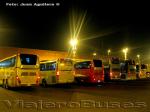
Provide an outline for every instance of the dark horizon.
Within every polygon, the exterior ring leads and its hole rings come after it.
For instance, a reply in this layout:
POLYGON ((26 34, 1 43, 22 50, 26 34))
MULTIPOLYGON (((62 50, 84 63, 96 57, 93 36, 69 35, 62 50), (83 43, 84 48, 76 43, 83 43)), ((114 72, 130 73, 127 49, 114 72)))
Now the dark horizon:
MULTIPOLYGON (((86 13, 84 23, 78 39, 79 40, 78 51, 79 53, 86 52, 90 53, 95 51, 99 53, 106 54, 108 49, 111 49, 114 54, 120 54, 123 48, 128 47, 130 52, 130 56, 138 54, 147 58, 149 57, 150 46, 149 45, 150 37, 149 39, 150 33, 150 24, 148 13, 148 8, 146 4, 138 3, 137 4, 129 2, 122 2, 118 3, 112 2, 111 3, 106 1, 100 2, 97 0, 90 0, 86 1, 86 0, 81 1, 77 0, 63 0, 51 1, 53 0, 46 1, 42 0, 41 2, 56 2, 60 3, 60 6, 50 7, 11 7, 5 6, 5 1, 1 2, 0 9, 1 7, 0 14, 0 46, 5 46, 27 48, 53 50, 68 51, 69 47, 70 34, 70 30, 69 26, 70 16, 74 15, 77 23, 80 17, 86 13)), ((21 2, 26 2, 22 0, 21 2)))

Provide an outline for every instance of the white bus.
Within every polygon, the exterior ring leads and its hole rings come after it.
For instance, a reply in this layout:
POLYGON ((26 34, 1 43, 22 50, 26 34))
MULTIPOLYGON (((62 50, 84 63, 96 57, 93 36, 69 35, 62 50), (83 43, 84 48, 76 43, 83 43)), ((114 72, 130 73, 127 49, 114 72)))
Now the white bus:
POLYGON ((39 60, 37 55, 29 54, 18 54, 7 58, 0 61, 0 82, 2 83, 2 87, 7 88, 11 87, 28 86, 34 86, 39 84, 39 77, 40 79, 39 72, 39 60))
POLYGON ((51 61, 53 60, 49 60, 41 61, 40 64, 40 75, 41 77, 40 84, 42 84, 42 86, 46 86, 51 84, 66 83, 70 83, 74 82, 74 76, 73 61, 71 59, 65 58, 60 58, 62 59, 55 60, 51 61))
POLYGON ((131 59, 130 60, 126 60, 121 62, 121 79, 129 80, 133 80, 137 79, 137 74, 135 61, 131 59))
POLYGON ((112 80, 120 80, 120 75, 121 71, 120 66, 120 59, 117 57, 112 57, 108 60, 105 60, 103 61, 105 74, 105 80, 106 82, 112 80))

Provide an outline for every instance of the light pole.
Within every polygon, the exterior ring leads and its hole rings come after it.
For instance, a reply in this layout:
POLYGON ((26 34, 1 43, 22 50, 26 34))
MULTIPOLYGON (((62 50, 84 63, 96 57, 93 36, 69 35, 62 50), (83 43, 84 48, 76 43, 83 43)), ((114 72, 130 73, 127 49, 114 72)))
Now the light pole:
POLYGON ((138 62, 140 65, 140 55, 138 53, 137 58, 138 58, 138 62))
POLYGON ((74 58, 76 56, 77 44, 78 42, 76 38, 70 40, 70 44, 72 48, 73 56, 74 58))
POLYGON ((110 65, 110 54, 111 50, 109 48, 107 51, 108 55, 108 60, 110 65))
POLYGON ((127 60, 127 56, 128 48, 127 48, 123 49, 123 50, 125 58, 125 60, 127 60))

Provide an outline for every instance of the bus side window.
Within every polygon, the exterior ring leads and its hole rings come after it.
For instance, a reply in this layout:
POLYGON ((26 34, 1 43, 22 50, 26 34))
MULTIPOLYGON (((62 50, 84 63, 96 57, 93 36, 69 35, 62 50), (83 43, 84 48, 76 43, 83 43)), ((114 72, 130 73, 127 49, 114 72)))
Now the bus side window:
POLYGON ((3 67, 14 67, 15 66, 15 62, 16 58, 14 57, 9 59, 8 59, 1 62, 0 66, 3 67))
POLYGON ((8 61, 10 61, 10 65, 8 66, 12 67, 15 66, 16 58, 14 58, 16 57, 12 58, 8 61))
POLYGON ((40 71, 44 71, 45 69, 45 64, 40 64, 40 71))
POLYGON ((56 63, 47 63, 46 66, 46 70, 55 70, 56 68, 56 63))

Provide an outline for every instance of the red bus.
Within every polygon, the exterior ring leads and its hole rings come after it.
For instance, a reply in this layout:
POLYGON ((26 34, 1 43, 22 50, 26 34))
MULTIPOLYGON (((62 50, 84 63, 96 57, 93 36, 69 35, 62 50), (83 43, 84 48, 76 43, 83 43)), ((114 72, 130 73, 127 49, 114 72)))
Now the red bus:
POLYGON ((95 59, 91 60, 76 60, 75 65, 74 63, 75 73, 75 81, 78 82, 94 83, 97 83, 104 82, 104 66, 102 64, 102 60, 98 60, 95 59))

